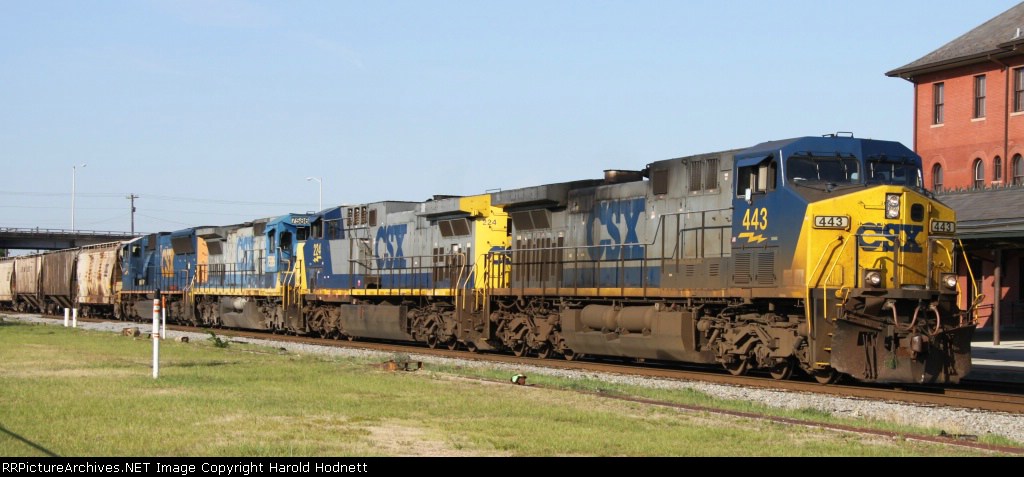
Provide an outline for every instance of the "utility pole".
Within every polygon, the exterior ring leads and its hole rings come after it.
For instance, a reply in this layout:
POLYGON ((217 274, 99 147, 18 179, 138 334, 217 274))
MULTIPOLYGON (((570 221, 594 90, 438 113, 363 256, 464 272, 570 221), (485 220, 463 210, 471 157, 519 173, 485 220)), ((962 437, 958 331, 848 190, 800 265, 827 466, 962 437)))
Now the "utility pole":
POLYGON ((134 216, 136 211, 136 207, 134 205, 134 200, 140 197, 132 193, 125 197, 130 200, 131 206, 131 236, 135 236, 134 216))

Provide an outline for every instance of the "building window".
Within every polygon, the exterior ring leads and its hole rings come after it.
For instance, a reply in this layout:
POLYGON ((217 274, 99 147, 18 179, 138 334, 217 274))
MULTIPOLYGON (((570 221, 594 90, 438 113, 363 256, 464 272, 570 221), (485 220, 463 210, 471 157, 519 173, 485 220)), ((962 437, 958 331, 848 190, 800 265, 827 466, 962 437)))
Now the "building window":
POLYGON ((995 156, 993 163, 993 182, 1000 182, 1002 179, 1002 162, 1000 156, 995 156))
POLYGON ((934 102, 933 113, 933 124, 942 124, 944 121, 944 83, 935 83, 933 86, 933 98, 934 102))
POLYGON ((1024 184, 1024 160, 1022 160, 1022 156, 1020 154, 1016 154, 1013 158, 1012 162, 1013 184, 1016 185, 1020 185, 1024 184))
POLYGON ((938 192, 942 190, 943 186, 943 173, 942 168, 940 164, 936 163, 932 169, 932 191, 938 192))
POLYGON ((1024 67, 1014 68, 1014 112, 1020 112, 1024 111, 1024 67))
POLYGON ((984 188, 984 163, 980 158, 976 158, 974 162, 974 179, 973 184, 974 188, 984 188))
POLYGON ((986 75, 980 75, 974 77, 974 118, 985 118, 986 75))

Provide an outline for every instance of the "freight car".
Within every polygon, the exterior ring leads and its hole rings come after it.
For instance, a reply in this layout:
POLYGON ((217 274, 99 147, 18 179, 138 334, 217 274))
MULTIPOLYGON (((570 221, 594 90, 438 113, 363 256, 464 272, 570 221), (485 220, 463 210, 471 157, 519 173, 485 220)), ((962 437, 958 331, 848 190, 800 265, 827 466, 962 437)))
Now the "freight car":
POLYGON ((58 314, 65 308, 82 309, 84 317, 90 314, 110 314, 116 297, 115 276, 121 276, 117 267, 117 252, 121 246, 120 241, 44 253, 0 259, 0 308, 14 310, 58 314))

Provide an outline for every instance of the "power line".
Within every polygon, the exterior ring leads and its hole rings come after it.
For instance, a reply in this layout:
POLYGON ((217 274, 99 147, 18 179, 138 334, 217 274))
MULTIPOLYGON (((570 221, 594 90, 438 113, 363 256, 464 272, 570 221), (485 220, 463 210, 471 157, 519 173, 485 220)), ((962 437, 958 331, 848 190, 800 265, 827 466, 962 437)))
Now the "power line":
MULTIPOLYGON (((12 205, 0 205, 0 208, 32 209, 55 209, 62 210, 67 209, 67 207, 59 206, 34 206, 12 205)), ((121 208, 113 207, 76 207, 77 210, 118 210, 121 208)))
POLYGON ((170 223, 178 225, 182 225, 187 227, 195 225, 187 223, 175 221, 165 219, 144 214, 139 213, 140 216, 155 220, 162 222, 170 223))
MULTIPOLYGON (((55 197, 63 197, 72 195, 69 193, 57 193, 41 192, 19 191, 0 191, 0 195, 12 195, 31 196, 42 197, 46 196, 55 197)), ((120 195, 115 193, 76 193, 76 196, 103 197, 116 197, 120 195)))
POLYGON ((125 214, 120 214, 115 216, 114 216, 103 219, 85 222, 83 222, 87 225, 89 225, 101 223, 108 222, 119 219, 123 219, 123 218, 125 214))
POLYGON ((292 203, 270 202, 243 201, 219 199, 207 199, 189 198, 155 195, 150 196, 143 196, 143 198, 158 200, 163 200, 177 202, 189 202, 212 203, 235 205, 249 205, 272 206, 287 206, 291 207, 308 206, 308 203, 292 203))
MULTIPOLYGON (((247 201, 224 199, 217 199, 190 197, 183 197, 160 195, 139 195, 138 198, 150 200, 178 202, 215 203, 219 204, 238 205, 278 206, 297 207, 305 207, 309 205, 308 203, 291 203, 277 202, 247 201)), ((21 191, 0 191, 0 195, 8 195, 38 197, 61 197, 68 196, 71 194, 65 193, 56 193, 21 191)), ((128 193, 78 193, 77 196, 100 197, 123 197, 128 193)))

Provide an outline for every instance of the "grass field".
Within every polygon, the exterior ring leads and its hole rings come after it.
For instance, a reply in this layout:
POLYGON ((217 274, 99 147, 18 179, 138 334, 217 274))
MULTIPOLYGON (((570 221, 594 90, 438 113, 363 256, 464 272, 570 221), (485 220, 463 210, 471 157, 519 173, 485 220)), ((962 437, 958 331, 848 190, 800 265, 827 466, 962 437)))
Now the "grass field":
MULTIPOLYGON (((106 333, 0 322, 0 456, 385 456, 408 455, 451 456, 503 455, 754 456, 932 456, 973 455, 963 449, 860 435, 625 402, 573 391, 493 383, 460 376, 458 370, 430 368, 415 372, 385 372, 368 360, 287 354, 274 349, 236 343, 220 349, 207 342, 179 343, 165 340, 161 346, 161 377, 151 379, 151 341, 106 333)), ((634 391, 687 402, 709 403, 710 399, 692 392, 634 391)), ((818 411, 806 411, 802 418, 823 418, 818 411)), ((557 385, 556 378, 545 378, 546 383, 557 385)))

